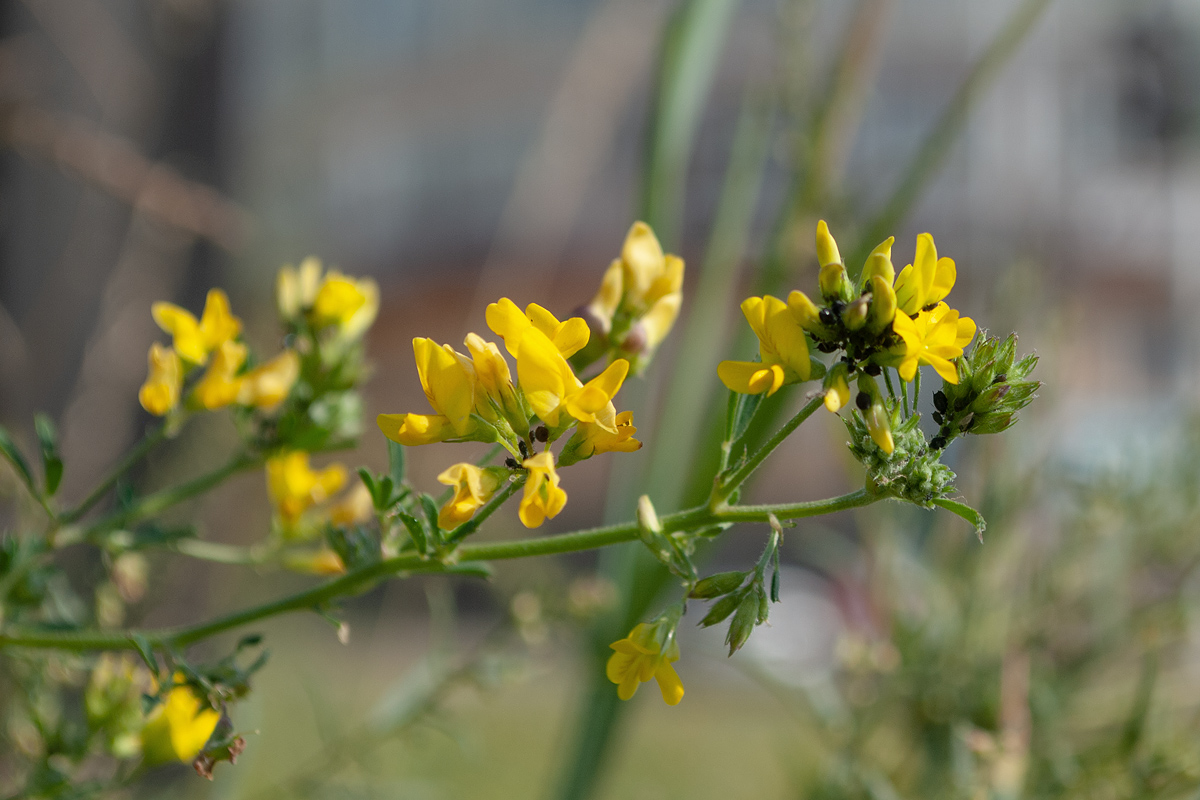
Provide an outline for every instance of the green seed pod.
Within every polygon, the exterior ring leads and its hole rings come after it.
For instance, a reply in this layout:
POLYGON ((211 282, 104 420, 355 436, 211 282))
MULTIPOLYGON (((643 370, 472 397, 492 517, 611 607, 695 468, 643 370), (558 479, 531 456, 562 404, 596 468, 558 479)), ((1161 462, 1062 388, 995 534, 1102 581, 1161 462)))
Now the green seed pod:
POLYGON ((743 583, 747 573, 742 571, 730 571, 709 576, 698 582, 690 593, 690 597, 696 599, 711 599, 735 591, 743 583))

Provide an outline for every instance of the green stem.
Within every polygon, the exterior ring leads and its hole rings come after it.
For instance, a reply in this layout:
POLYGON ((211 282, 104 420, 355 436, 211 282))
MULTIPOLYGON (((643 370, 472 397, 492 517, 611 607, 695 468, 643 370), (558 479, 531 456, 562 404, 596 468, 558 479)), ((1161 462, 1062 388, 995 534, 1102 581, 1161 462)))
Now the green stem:
POLYGON ((189 557, 217 563, 253 566, 263 565, 269 561, 269 550, 257 547, 250 548, 234 545, 207 541, 194 538, 181 538, 169 546, 173 551, 189 557))
POLYGON ((94 542, 105 533, 150 518, 180 503, 207 492, 237 473, 260 466, 263 462, 263 457, 241 453, 219 468, 185 483, 145 496, 126 509, 116 511, 82 530, 72 528, 64 529, 55 538, 55 546, 60 547, 82 541, 94 542))
POLYGON ((726 479, 720 482, 712 497, 711 504, 718 505, 731 495, 790 434, 823 404, 823 395, 819 394, 814 397, 772 437, 740 467, 726 479))
POLYGON ((151 451, 166 435, 166 425, 164 424, 145 435, 140 441, 99 485, 76 507, 61 514, 58 519, 64 523, 70 523, 79 519, 115 485, 117 481, 151 451))
POLYGON ((899 381, 899 385, 903 408, 903 413, 906 418, 909 416, 909 406, 908 397, 907 382, 901 378, 899 381))
POLYGON ((912 409, 914 415, 917 411, 917 407, 920 394, 921 370, 919 365, 915 373, 913 386, 912 409))
POLYGON ((890 398, 894 401, 898 398, 897 397, 893 384, 889 368, 883 367, 882 371, 885 382, 890 398))
MULTIPOLYGON (((369 565, 307 590, 200 624, 153 631, 13 631, 0 635, 0 647, 43 647, 77 651, 136 649, 138 640, 148 642, 153 646, 183 647, 231 629, 287 612, 312 609, 357 592, 386 577, 418 572, 447 572, 454 568, 440 562, 423 560, 415 554, 404 554, 369 565)), ((771 514, 781 520, 796 519, 826 514, 872 504, 885 496, 861 490, 826 500, 773 505, 710 508, 702 506, 674 513, 660 518, 665 533, 737 522, 767 522, 771 514)), ((462 546, 454 551, 458 563, 522 558, 584 551, 638 539, 638 526, 635 521, 618 524, 547 537, 462 546)))

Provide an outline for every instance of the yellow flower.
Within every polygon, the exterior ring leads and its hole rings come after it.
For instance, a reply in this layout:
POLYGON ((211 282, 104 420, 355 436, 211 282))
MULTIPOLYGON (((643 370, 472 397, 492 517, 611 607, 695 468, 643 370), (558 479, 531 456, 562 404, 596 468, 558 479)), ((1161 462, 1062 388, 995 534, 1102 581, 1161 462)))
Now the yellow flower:
POLYGON ((240 405, 271 409, 287 398, 300 373, 300 357, 294 350, 287 349, 269 361, 254 368, 243 376, 237 400, 240 405))
POLYGON ((489 304, 486 310, 486 320, 489 328, 504 340, 506 349, 513 357, 518 357, 521 343, 526 333, 532 330, 539 331, 553 343, 563 358, 569 358, 585 346, 590 338, 590 330, 583 318, 573 317, 561 322, 549 311, 534 303, 529 304, 523 313, 509 298, 501 298, 498 302, 489 304))
POLYGON ((549 426, 558 427, 562 410, 581 422, 594 423, 615 433, 615 411, 610 417, 611 401, 620 388, 628 372, 629 364, 624 358, 614 361, 600 374, 585 384, 581 383, 554 343, 538 329, 531 329, 522 335, 517 361, 519 383, 532 410, 549 426))
POLYGON ((163 348, 159 343, 153 343, 148 353, 149 371, 148 378, 139 391, 139 401, 145 410, 157 416, 164 416, 179 403, 182 384, 182 367, 179 357, 172 348, 163 348))
POLYGON ((524 461, 522 465, 529 473, 524 489, 524 494, 519 506, 519 519, 528 528, 538 528, 546 519, 555 517, 565 505, 567 498, 565 491, 558 487, 560 479, 556 472, 553 455, 547 450, 524 461))
POLYGON ((514 429, 519 430, 527 425, 528 417, 518 397, 507 362, 494 343, 486 341, 474 333, 469 333, 464 342, 471 356, 477 382, 476 409, 486 418, 495 418, 496 411, 505 416, 514 429))
POLYGON ((502 469, 484 469, 469 463, 459 463, 448 468, 437 477, 438 481, 455 489, 453 495, 442 507, 438 516, 438 526, 445 531, 451 531, 469 520, 492 496, 502 483, 507 471, 502 469))
POLYGON ((194 364, 205 364, 209 354, 223 343, 236 337, 241 332, 241 321, 231 314, 227 295, 221 289, 213 289, 208 292, 204 310, 199 321, 187 310, 168 302, 158 302, 152 305, 152 314, 157 324, 166 332, 173 336, 175 350, 182 359, 194 364))
POLYGON ((177 672, 174 677, 175 685, 167 694, 166 699, 151 712, 142 733, 142 748, 145 761, 151 765, 174 761, 190 762, 201 752, 216 728, 220 718, 219 712, 204 705, 192 687, 183 683, 183 675, 177 672))
POLYGON ((203 408, 209 410, 219 409, 232 403, 237 400, 242 389, 243 379, 236 375, 246 360, 247 348, 242 344, 228 339, 218 347, 204 375, 194 388, 193 393, 196 402, 203 408))
POLYGON ((638 317, 650 312, 661 299, 680 292, 685 264, 679 257, 664 253, 658 240, 650 226, 639 220, 632 225, 624 242, 620 261, 623 275, 624 299, 638 317))
POLYGON ((816 247, 820 269, 818 277, 818 284, 824 298, 828 300, 839 299, 848 303, 852 298, 854 293, 837 245, 824 220, 819 220, 816 235, 816 247))
POLYGON ((873 277, 878 276, 883 278, 890 287, 895 281, 895 270, 891 258, 891 250, 894 243, 894 237, 889 237, 875 247, 868 257, 863 269, 862 280, 864 287, 868 285, 873 277))
POLYGON ((298 269, 287 265, 281 268, 277 276, 276 289, 277 308, 284 319, 294 319, 312 307, 319 289, 322 269, 320 262, 316 257, 310 256, 301 263, 298 269))
POLYGON ((413 342, 414 354, 421 385, 430 404, 438 414, 432 415, 408 414, 382 414, 377 417, 377 424, 385 435, 401 444, 412 446, 442 441, 449 438, 465 438, 476 432, 477 422, 470 417, 476 405, 476 376, 472 362, 448 345, 439 345, 427 338, 415 338, 413 342))
POLYGON ((340 556, 326 545, 314 550, 286 553, 282 562, 287 569, 297 572, 318 575, 337 575, 346 573, 346 568, 340 556))
POLYGON ((374 320, 378 312, 379 296, 377 284, 371 279, 352 279, 337 271, 331 270, 325 276, 312 303, 314 323, 317 327, 337 325, 346 338, 355 338, 363 333, 374 320))
POLYGON ((671 663, 679 659, 679 648, 672 631, 668 633, 669 642, 664 651, 662 626, 639 623, 628 636, 609 645, 614 652, 607 662, 606 673, 609 680, 618 685, 618 696, 623 700, 629 700, 634 696, 641 682, 646 682, 653 678, 657 680, 664 701, 669 705, 678 705, 684 694, 684 688, 671 663))
POLYGON ((825 406, 831 413, 836 413, 850 401, 850 387, 848 381, 848 366, 843 362, 838 362, 827 374, 824 401, 825 406))
POLYGON ((952 360, 961 356, 964 348, 973 339, 976 332, 976 324, 969 318, 960 318, 957 310, 950 309, 944 302, 938 302, 932 311, 919 311, 915 320, 901 310, 897 312, 893 321, 893 328, 903 341, 904 351, 898 369, 900 377, 908 382, 914 378, 919 363, 931 365, 948 382, 954 384, 958 382, 957 370, 952 360))
POLYGON ((268 491, 274 506, 286 525, 293 525, 308 508, 329 498, 345 485, 347 478, 346 469, 340 464, 333 464, 318 472, 311 469, 309 462, 309 454, 303 451, 295 451, 268 459, 266 467, 267 473, 268 491))
POLYGON ((746 298, 741 307, 760 344, 760 362, 723 361, 718 367, 718 375, 727 388, 743 394, 774 393, 784 384, 808 379, 811 368, 807 343, 802 327, 783 300, 769 296, 746 298))
POLYGON ((886 410, 881 402, 874 402, 864 414, 866 425, 873 440, 886 454, 891 455, 894 451, 894 441, 886 410))
POLYGON ((608 452, 634 452, 642 448, 642 443, 633 437, 637 430, 633 423, 633 411, 625 411, 615 415, 615 432, 607 430, 597 424, 581 423, 578 428, 579 443, 577 452, 580 459, 587 458, 593 455, 608 452))
POLYGON ((910 317, 914 317, 918 311, 931 308, 948 295, 956 280, 956 263, 950 258, 938 258, 935 243, 930 233, 923 233, 918 236, 914 261, 903 269, 897 277, 894 286, 898 308, 910 317))

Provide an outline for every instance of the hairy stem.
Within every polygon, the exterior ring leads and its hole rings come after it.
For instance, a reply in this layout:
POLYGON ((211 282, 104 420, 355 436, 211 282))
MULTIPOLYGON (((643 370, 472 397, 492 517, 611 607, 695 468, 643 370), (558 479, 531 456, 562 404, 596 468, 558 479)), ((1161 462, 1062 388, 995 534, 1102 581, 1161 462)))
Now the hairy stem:
POLYGON ((97 485, 87 497, 74 508, 59 515, 59 520, 64 523, 70 523, 79 519, 107 493, 120 479, 166 437, 166 425, 163 424, 144 436, 138 443, 101 483, 97 485))
MULTIPOLYGON (((149 631, 34 631, 14 629, 0 635, 0 647, 42 647, 76 651, 135 649, 140 640, 157 647, 183 647, 234 628, 291 611, 312 609, 357 593, 387 577, 420 572, 454 572, 454 565, 422 559, 414 554, 404 554, 360 568, 311 589, 195 625, 149 631)), ((767 522, 772 514, 780 520, 817 516, 871 504, 885 497, 863 489, 826 500, 784 504, 712 508, 701 506, 660 517, 664 533, 703 528, 724 523, 745 522, 767 522)), ((461 546, 454 551, 457 563, 513 559, 589 550, 638 539, 638 526, 635 521, 618 524, 546 537, 461 546)))
POLYGON ((709 503, 714 506, 718 506, 734 492, 783 441, 819 407, 823 404, 823 394, 814 397, 793 417, 738 469, 720 484, 709 503))

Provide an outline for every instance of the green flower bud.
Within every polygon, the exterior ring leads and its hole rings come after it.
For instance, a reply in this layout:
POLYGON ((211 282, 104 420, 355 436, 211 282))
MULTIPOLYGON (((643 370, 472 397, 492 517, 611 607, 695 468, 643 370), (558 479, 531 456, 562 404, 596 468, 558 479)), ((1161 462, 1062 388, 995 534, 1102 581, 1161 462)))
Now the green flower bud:
POLYGON ((734 591, 739 588, 744 581, 747 573, 742 571, 730 571, 709 576, 698 582, 689 594, 692 599, 711 599, 734 591))

